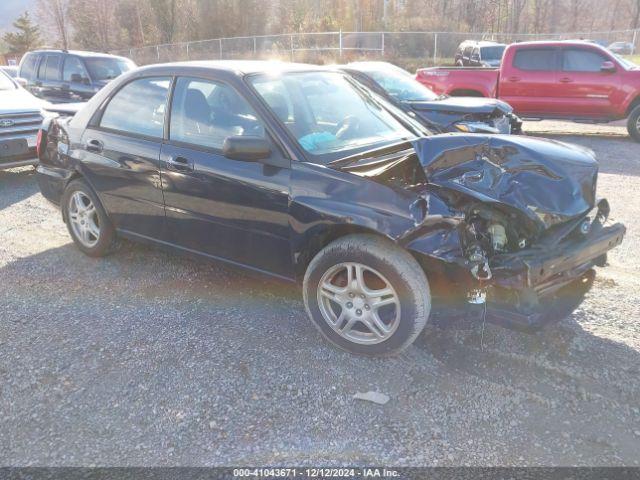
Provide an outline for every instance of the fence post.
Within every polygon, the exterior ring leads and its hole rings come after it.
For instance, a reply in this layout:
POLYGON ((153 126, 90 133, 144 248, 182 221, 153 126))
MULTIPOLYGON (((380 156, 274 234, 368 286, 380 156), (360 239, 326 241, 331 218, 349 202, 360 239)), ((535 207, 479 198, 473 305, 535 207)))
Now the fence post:
POLYGON ((257 51, 256 37, 254 35, 253 40, 253 44, 254 56, 256 55, 257 51))
MULTIPOLYGON (((384 57, 385 45, 385 35, 383 31, 381 34, 381 53, 382 57, 384 57)), ((385 7, 386 5, 386 1, 385 3, 385 7)))
POLYGON ((158 45, 156 46, 157 60, 160 61, 160 56, 159 47, 158 45))
POLYGON ((339 35, 339 56, 341 59, 343 52, 343 44, 342 31, 340 28, 339 35))
POLYGON ((634 54, 636 50, 636 43, 638 30, 634 30, 632 44, 633 42, 633 48, 631 53, 634 54))
POLYGON ((436 65, 437 61, 437 46, 438 34, 436 33, 434 33, 434 45, 433 58, 433 62, 434 66, 436 65))
POLYGON ((187 42, 186 45, 186 57, 188 61, 189 59, 189 46, 190 42, 187 42))
POLYGON ((222 42, 222 38, 220 38, 219 41, 219 58, 221 61, 223 53, 222 42))
POLYGON ((294 59, 293 36, 294 35, 290 35, 290 52, 291 60, 293 63, 294 59))

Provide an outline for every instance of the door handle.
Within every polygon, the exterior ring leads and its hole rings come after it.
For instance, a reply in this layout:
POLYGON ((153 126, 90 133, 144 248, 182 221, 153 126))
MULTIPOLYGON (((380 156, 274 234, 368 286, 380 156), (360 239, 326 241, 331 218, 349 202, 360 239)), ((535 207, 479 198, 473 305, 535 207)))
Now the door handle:
POLYGON ((176 157, 169 157, 167 160, 168 167, 174 170, 179 171, 192 171, 194 168, 193 163, 184 157, 178 156, 176 157))
POLYGON ((512 76, 507 79, 511 82, 516 82, 520 81, 520 77, 514 76, 512 76))
POLYGON ((574 81, 571 78, 567 77, 563 77, 558 80, 562 83, 570 83, 574 81))
POLYGON ((103 151, 104 146, 102 142, 100 140, 92 139, 87 142, 86 146, 86 150, 90 152, 99 153, 103 151))

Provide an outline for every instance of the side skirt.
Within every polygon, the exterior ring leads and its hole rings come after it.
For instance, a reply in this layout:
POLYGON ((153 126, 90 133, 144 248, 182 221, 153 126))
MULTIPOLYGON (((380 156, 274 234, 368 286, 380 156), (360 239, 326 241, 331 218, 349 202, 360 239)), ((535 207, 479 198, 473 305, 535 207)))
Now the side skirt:
POLYGON ((295 284, 299 283, 293 278, 284 276, 232 260, 208 254, 192 249, 184 247, 168 242, 150 237, 126 230, 121 229, 117 229, 117 234, 122 237, 134 241, 158 246, 164 250, 189 256, 193 258, 205 258, 214 262, 220 262, 255 273, 295 284))

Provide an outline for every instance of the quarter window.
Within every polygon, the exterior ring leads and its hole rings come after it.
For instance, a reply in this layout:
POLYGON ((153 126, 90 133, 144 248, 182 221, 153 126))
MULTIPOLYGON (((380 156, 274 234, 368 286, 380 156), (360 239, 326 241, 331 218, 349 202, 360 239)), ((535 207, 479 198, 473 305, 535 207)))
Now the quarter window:
POLYGON ((221 149, 226 137, 234 135, 264 136, 263 124, 245 99, 229 86, 221 83, 189 78, 179 78, 176 84, 172 102, 170 128, 170 140, 210 148, 221 149))
POLYGON ((521 70, 544 71, 551 71, 556 70, 556 58, 554 49, 532 49, 521 49, 517 51, 514 60, 514 66, 521 70))
POLYGON ((100 127, 148 137, 162 138, 167 99, 170 83, 170 78, 144 78, 130 82, 117 92, 110 100, 102 116, 100 127))
POLYGON ((28 54, 22 63, 19 76, 26 79, 30 79, 34 77, 35 73, 36 64, 37 62, 38 56, 33 54, 28 54))
POLYGON ((582 49, 567 49, 563 51, 563 71, 580 72, 599 72, 603 63, 609 59, 594 51, 582 49))

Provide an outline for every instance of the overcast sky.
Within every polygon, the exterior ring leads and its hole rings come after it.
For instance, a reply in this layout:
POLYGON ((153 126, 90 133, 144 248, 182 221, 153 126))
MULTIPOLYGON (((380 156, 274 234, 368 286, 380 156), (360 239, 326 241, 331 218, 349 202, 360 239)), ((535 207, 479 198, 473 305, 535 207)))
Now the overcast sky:
MULTIPOLYGON (((35 3, 35 0, 0 0, 0 31, 9 30, 13 21, 22 13, 26 10, 30 10, 35 3)), ((30 11, 30 15, 34 13, 30 11)))

